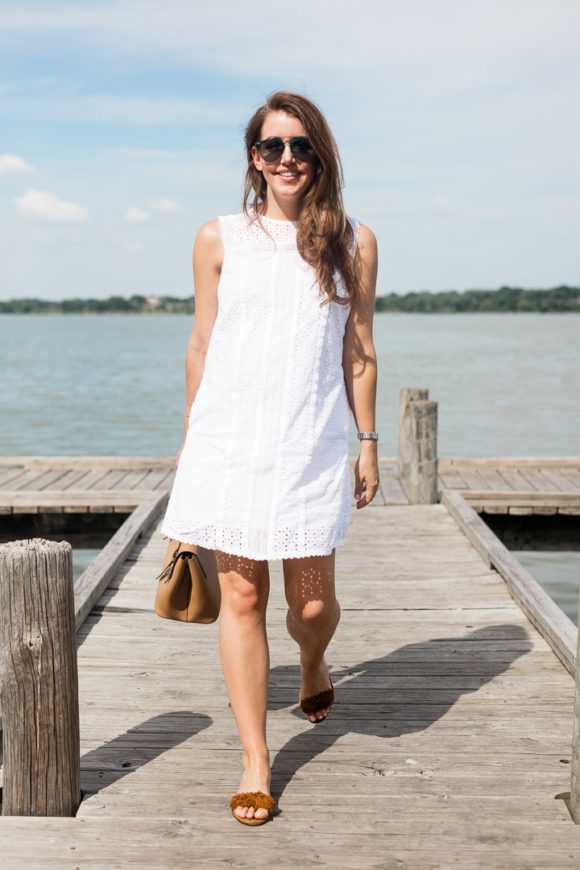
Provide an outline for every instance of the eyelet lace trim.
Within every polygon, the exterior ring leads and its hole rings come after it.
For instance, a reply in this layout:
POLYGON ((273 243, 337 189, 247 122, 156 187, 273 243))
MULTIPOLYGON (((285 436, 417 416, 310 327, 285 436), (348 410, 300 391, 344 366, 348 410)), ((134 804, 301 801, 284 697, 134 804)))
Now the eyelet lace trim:
POLYGON ((309 556, 329 555, 335 547, 341 546, 349 525, 349 521, 344 521, 333 527, 324 527, 301 529, 287 527, 276 530, 274 537, 274 544, 265 556, 263 551, 250 549, 243 544, 244 534, 242 528, 219 528, 209 525, 192 525, 188 522, 163 523, 161 534, 176 540, 214 550, 258 560, 270 559, 275 560, 290 558, 301 558, 309 556))
POLYGON ((252 220, 241 214, 221 220, 222 231, 226 233, 227 237, 224 241, 224 249, 229 249, 234 253, 242 252, 247 253, 272 255, 278 250, 297 251, 296 234, 296 222, 280 221, 260 216, 252 220))

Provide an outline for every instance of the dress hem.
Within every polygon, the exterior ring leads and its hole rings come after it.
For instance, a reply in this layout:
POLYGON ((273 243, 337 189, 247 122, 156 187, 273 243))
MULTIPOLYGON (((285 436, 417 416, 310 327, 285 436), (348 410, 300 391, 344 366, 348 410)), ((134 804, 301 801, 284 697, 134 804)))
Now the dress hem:
POLYGON ((276 550, 267 554, 246 550, 242 552, 240 548, 235 548, 230 545, 217 545, 211 541, 201 539, 202 536, 180 532, 178 533, 165 525, 160 532, 164 537, 212 550, 217 550, 228 554, 259 561, 272 561, 296 558, 307 558, 311 556, 322 556, 331 555, 334 549, 343 545, 344 535, 335 541, 329 549, 322 547, 318 548, 314 547, 305 552, 288 551, 283 553, 276 550))

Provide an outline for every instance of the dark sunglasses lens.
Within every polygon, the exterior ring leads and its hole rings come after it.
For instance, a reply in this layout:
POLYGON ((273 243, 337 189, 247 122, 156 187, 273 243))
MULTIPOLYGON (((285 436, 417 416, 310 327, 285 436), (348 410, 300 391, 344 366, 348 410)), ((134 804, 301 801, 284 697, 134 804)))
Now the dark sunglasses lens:
POLYGON ((291 149, 294 156, 297 160, 307 160, 311 158, 313 154, 312 148, 308 140, 304 138, 296 139, 291 143, 291 149))
POLYGON ((260 154, 266 162, 274 162, 280 159, 284 150, 284 143, 279 139, 269 139, 261 142, 259 148, 260 154))

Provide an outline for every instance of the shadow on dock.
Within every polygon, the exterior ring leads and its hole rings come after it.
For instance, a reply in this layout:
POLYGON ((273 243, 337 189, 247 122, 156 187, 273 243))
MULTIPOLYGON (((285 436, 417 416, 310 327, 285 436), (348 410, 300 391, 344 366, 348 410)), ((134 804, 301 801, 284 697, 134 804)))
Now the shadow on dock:
POLYGON ((175 711, 152 717, 81 757, 81 787, 84 799, 90 797, 163 754, 209 727, 213 722, 211 717, 203 714, 186 711, 175 711))
MULTIPOLYGON (((485 627, 456 638, 440 638, 404 646, 385 656, 371 659, 347 668, 330 670, 336 690, 336 700, 328 719, 293 737, 277 753, 272 769, 272 795, 278 799, 297 772, 342 737, 349 734, 367 735, 391 738, 427 729, 449 712, 462 695, 476 691, 495 677, 509 669, 514 661, 533 649, 527 630, 518 625, 499 624, 485 627), (412 670, 413 678, 446 677, 454 684, 440 689, 428 686, 412 689, 413 699, 407 686, 403 689, 387 685, 393 676, 403 680, 408 676, 410 663, 416 663, 412 670)), ((298 665, 273 668, 271 674, 271 684, 300 686, 300 670, 298 665)), ((275 698, 269 702, 269 709, 280 709, 289 706, 286 701, 277 702, 275 698)), ((292 713, 302 719, 303 713, 297 707, 292 713)))

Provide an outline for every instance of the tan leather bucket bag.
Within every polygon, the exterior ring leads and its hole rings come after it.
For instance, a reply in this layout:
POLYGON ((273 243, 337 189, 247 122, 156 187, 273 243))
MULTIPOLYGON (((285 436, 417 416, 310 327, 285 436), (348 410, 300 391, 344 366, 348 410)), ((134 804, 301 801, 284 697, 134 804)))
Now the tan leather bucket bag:
POLYGON ((215 555, 215 551, 171 539, 169 543, 162 571, 158 576, 158 583, 155 601, 155 613, 161 617, 185 622, 212 623, 217 619, 220 610, 221 598, 215 555))

